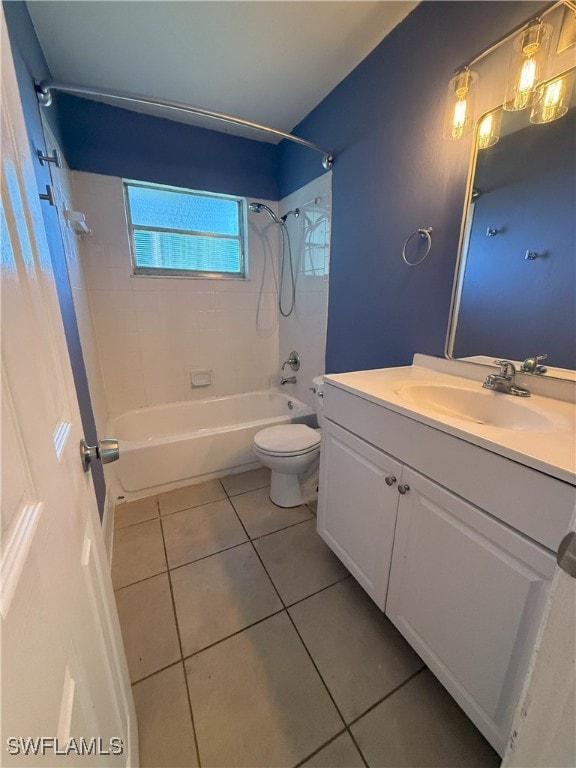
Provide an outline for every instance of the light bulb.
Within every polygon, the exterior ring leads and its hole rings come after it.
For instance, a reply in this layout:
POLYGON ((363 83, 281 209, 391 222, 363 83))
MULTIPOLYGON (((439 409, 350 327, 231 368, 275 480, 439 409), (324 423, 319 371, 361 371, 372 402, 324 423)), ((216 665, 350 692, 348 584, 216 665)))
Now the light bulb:
POLYGON ((502 113, 500 109, 484 116, 479 122, 477 136, 477 143, 478 149, 485 149, 497 143, 500 137, 500 129, 502 113))
POLYGON ((538 83, 542 78, 542 72, 546 63, 548 44, 552 25, 537 21, 525 29, 516 39, 514 43, 509 72, 504 108, 510 111, 517 111, 525 109, 534 103, 535 93, 538 83))
POLYGON ((493 115, 487 115, 480 124, 479 131, 479 137, 484 140, 490 136, 492 128, 493 119, 493 115))
POLYGON ((570 100, 570 95, 574 85, 575 73, 573 71, 544 84, 537 89, 535 102, 530 115, 530 121, 535 124, 541 124, 551 122, 563 116, 567 113, 570 100))
POLYGON ((468 133, 471 128, 472 98, 471 88, 477 79, 477 74, 467 69, 463 69, 452 78, 449 83, 445 113, 443 134, 445 139, 458 140, 468 133))
POLYGON ((530 57, 523 62, 521 69, 517 90, 518 96, 523 96, 532 90, 536 82, 536 72, 537 70, 535 58, 530 57))
POLYGON ((561 82, 562 81, 558 80, 554 82, 547 85, 544 90, 544 95, 543 97, 544 103, 547 107, 554 106, 558 106, 562 95, 561 82))
POLYGON ((467 103, 465 98, 458 100, 455 105, 454 108, 452 124, 452 138, 457 139, 461 138, 466 125, 467 107, 467 103))

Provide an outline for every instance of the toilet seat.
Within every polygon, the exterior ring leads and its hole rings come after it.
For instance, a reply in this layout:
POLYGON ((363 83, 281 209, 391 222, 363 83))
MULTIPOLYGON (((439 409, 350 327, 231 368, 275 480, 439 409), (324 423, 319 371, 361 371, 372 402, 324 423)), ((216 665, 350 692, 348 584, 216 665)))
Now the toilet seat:
POLYGON ((304 424, 289 424, 270 427, 258 432, 254 438, 254 446, 270 456, 297 456, 304 455, 318 449, 321 441, 319 432, 304 424))

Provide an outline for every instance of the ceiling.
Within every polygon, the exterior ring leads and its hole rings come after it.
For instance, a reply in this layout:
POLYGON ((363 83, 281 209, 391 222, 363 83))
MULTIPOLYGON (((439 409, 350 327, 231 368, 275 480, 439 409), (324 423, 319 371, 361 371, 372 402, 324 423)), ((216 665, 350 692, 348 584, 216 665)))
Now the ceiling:
MULTIPOLYGON (((146 0, 42 0, 26 3, 54 80, 106 89, 122 90, 181 102, 237 116, 289 132, 419 3, 411 2, 324 0, 146 0)), ((181 113, 177 120, 262 140, 273 140, 264 134, 181 113)), ((137 107, 139 111, 175 118, 174 114, 155 107, 137 107)))

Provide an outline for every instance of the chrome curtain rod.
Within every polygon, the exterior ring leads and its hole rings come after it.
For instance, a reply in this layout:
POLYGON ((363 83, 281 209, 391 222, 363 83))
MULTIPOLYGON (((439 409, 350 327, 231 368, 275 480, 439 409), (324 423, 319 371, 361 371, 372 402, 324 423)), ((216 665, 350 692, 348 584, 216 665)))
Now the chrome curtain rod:
POLYGON ((100 89, 48 80, 35 85, 40 104, 47 107, 52 103, 52 90, 82 96, 106 98, 111 98, 126 102, 158 106, 177 111, 189 113, 249 128, 277 136, 296 143, 323 154, 322 164, 327 171, 332 167, 334 158, 333 153, 326 149, 309 141, 289 133, 238 117, 179 102, 126 92, 100 89))

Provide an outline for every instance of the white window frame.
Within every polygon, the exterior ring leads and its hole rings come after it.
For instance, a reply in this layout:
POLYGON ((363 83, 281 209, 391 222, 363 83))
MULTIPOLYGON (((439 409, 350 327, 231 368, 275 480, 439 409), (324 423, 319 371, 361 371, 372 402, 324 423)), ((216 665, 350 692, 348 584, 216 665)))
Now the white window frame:
POLYGON ((126 216, 129 236, 133 276, 180 278, 221 279, 243 280, 248 279, 247 208, 246 198, 223 194, 128 179, 123 179, 123 186, 126 216), (238 203, 238 235, 233 235, 193 230, 185 230, 157 227, 134 225, 132 221, 128 190, 130 186, 144 187, 164 191, 171 191, 205 197, 210 197, 232 201, 238 203), (240 272, 198 270, 188 269, 174 269, 159 267, 145 267, 137 265, 134 233, 135 229, 150 231, 218 238, 235 239, 239 240, 240 254, 240 272))

